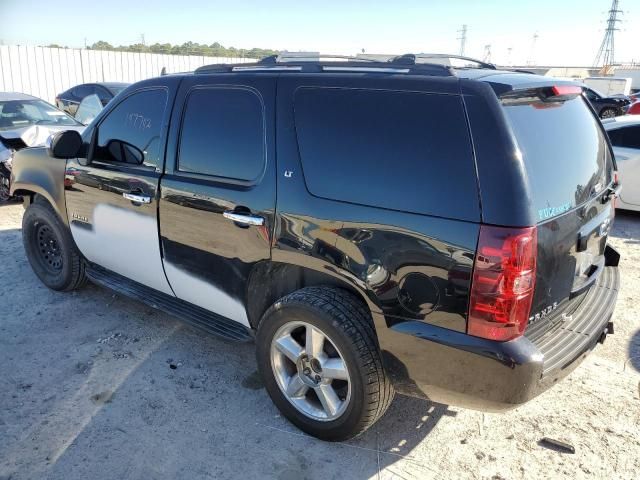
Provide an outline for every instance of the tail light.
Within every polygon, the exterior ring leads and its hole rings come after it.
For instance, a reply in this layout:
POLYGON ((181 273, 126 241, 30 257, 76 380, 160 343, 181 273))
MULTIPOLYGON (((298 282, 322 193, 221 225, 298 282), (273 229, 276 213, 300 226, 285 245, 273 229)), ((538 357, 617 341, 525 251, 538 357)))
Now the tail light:
POLYGON ((523 334, 528 322, 534 290, 536 274, 537 234, 536 227, 518 228, 507 228, 481 225, 472 279, 468 320, 468 334, 493 340, 504 341, 510 340, 523 334))

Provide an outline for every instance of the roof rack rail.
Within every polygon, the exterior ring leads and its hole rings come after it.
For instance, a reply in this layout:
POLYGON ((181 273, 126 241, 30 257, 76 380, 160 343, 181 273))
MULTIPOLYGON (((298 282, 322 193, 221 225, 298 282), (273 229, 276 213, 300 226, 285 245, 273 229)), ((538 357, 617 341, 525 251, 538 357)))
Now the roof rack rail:
POLYGON ((477 64, 481 68, 490 69, 494 70, 498 68, 494 64, 486 62, 470 57, 460 55, 452 54, 425 53, 424 53, 419 54, 415 55, 416 61, 424 59, 426 60, 431 59, 450 59, 461 60, 477 64))
POLYGON ((195 74, 234 72, 290 72, 295 71, 311 73, 327 72, 360 73, 397 73, 442 76, 452 76, 451 67, 439 63, 417 62, 415 56, 410 54, 384 61, 359 56, 333 55, 320 54, 316 52, 284 52, 279 54, 265 57, 254 63, 230 64, 214 64, 200 67, 195 70, 195 74))

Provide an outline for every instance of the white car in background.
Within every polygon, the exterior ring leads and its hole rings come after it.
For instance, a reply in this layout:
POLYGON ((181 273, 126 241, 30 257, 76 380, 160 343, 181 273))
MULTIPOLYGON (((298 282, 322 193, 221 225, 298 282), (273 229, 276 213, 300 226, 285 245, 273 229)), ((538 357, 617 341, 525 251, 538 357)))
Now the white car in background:
POLYGON ((25 94, 13 92, 0 92, 0 201, 5 201, 11 198, 9 193, 12 164, 12 159, 15 152, 23 148, 44 145, 53 134, 65 130, 76 130, 80 132, 84 131, 84 125, 41 99, 25 94))
POLYGON ((622 187, 620 196, 617 200, 616 207, 620 209, 640 211, 640 116, 622 116, 603 120, 603 125, 608 134, 612 144, 617 165, 618 174, 622 187))

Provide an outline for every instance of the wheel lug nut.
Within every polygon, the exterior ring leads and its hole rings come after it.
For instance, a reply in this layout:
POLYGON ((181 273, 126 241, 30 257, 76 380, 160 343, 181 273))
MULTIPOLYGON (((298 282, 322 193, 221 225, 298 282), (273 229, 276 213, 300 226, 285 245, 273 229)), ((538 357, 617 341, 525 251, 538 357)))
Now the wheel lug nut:
POLYGON ((318 375, 315 376, 315 381, 318 382, 322 381, 321 380, 321 377, 318 375))
POLYGON ((305 375, 309 375, 310 373, 310 369, 308 368, 304 368, 303 372, 305 375))

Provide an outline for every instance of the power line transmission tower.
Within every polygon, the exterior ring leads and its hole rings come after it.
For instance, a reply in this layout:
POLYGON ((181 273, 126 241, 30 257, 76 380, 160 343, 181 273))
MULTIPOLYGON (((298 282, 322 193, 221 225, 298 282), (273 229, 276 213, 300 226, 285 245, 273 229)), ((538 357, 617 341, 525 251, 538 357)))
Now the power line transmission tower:
POLYGON ((467 37, 467 25, 463 23, 461 30, 457 30, 460 35, 456 40, 460 40, 460 44, 459 55, 464 56, 467 37))
POLYGON ((613 64, 615 60, 614 41, 614 33, 619 30, 617 27, 617 23, 622 21, 617 16, 623 11, 619 9, 619 0, 612 0, 611 8, 608 12, 608 16, 607 25, 603 39, 594 61, 593 66, 596 67, 601 65, 605 67, 613 64))
POLYGON ((491 63, 491 46, 492 45, 489 44, 485 45, 484 50, 483 62, 490 63, 491 63))
POLYGON ((537 32, 535 32, 532 38, 531 48, 530 50, 529 57, 527 60, 527 66, 531 66, 535 64, 535 50, 537 42, 539 36, 537 32))

